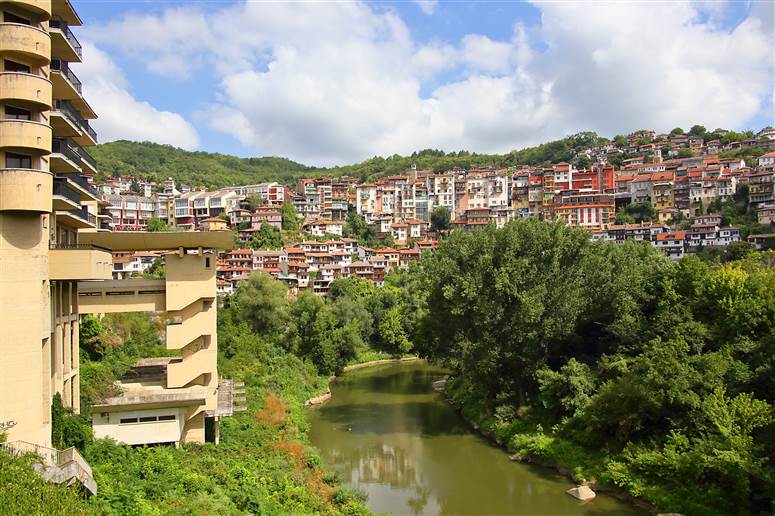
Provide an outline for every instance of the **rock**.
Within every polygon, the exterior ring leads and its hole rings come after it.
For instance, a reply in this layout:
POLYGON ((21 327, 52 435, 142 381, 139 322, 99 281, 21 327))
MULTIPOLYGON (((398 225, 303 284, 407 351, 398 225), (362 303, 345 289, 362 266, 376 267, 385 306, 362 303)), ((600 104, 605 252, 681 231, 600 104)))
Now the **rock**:
POLYGON ((587 486, 583 485, 567 490, 566 493, 582 501, 586 501, 594 499, 596 496, 595 492, 587 486))

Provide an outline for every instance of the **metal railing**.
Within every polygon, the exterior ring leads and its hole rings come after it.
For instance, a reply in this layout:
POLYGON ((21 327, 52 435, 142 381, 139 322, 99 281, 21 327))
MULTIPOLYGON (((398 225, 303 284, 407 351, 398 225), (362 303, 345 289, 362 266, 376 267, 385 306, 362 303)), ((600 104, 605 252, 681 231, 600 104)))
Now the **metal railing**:
POLYGON ((87 120, 83 119, 79 111, 72 105, 70 101, 64 100, 56 100, 54 108, 54 111, 59 112, 82 130, 88 133, 96 143, 97 139, 96 132, 91 128, 87 120))
POLYGON ((73 210, 72 213, 78 217, 92 225, 97 226, 97 220, 96 216, 90 213, 87 206, 83 206, 80 210, 73 210))
POLYGON ((50 66, 52 70, 59 71, 73 86, 78 92, 80 95, 82 92, 82 84, 81 82, 70 68, 67 62, 56 59, 52 59, 50 66))
POLYGON ((80 165, 82 158, 77 147, 68 140, 66 139, 54 138, 52 141, 52 153, 58 153, 63 155, 77 165, 80 165))
POLYGON ((50 242, 49 249, 56 250, 96 250, 108 252, 112 251, 109 249, 91 244, 71 243, 66 243, 50 242))
MULTIPOLYGON (((80 147, 80 154, 82 159, 88 163, 95 169, 97 168, 97 163, 95 159, 84 149, 80 147)), ((96 134, 93 136, 95 140, 96 142, 96 134)))
POLYGON ((79 205, 81 200, 80 194, 68 185, 65 178, 55 178, 53 188, 53 195, 63 197, 79 205))
POLYGON ((70 29, 67 23, 60 19, 52 18, 49 23, 51 28, 55 28, 61 30, 64 35, 66 39, 74 49, 76 53, 79 57, 82 57, 82 47, 77 39, 70 29))
POLYGON ((66 177, 88 192, 92 195, 96 197, 101 197, 98 191, 89 183, 85 177, 75 174, 70 174, 66 176, 66 177))
POLYGON ((81 128, 87 132, 96 143, 97 141, 97 135, 93 128, 91 128, 88 121, 84 119, 81 119, 81 128))
POLYGON ((63 100, 56 100, 55 102, 54 111, 60 112, 64 116, 69 119, 74 125, 81 126, 83 119, 80 114, 80 113, 69 101, 63 100))

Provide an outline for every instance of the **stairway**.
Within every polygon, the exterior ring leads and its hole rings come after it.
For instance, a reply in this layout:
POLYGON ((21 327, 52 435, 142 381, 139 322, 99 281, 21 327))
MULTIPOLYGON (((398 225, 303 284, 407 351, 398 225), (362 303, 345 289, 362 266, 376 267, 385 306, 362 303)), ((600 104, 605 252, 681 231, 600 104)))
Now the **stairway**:
POLYGON ((80 483, 92 496, 97 494, 97 485, 89 465, 75 448, 71 447, 64 450, 59 450, 20 440, 0 444, 0 450, 13 456, 17 456, 25 454, 36 454, 41 460, 34 465, 36 472, 46 481, 58 484, 72 485, 76 482, 80 483))

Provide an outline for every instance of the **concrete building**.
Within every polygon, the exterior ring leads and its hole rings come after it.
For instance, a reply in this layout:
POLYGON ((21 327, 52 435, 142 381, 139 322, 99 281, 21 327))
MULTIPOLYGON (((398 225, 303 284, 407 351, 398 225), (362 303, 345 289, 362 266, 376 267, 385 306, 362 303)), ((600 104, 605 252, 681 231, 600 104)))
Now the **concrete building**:
POLYGON ((144 359, 135 364, 117 385, 122 394, 104 400, 92 406, 93 426, 96 438, 108 437, 129 445, 218 441, 220 417, 232 415, 234 400, 220 396, 219 389, 231 390, 229 386, 218 381, 217 364, 216 250, 231 246, 231 232, 160 233, 95 233, 83 236, 87 242, 117 252, 140 251, 175 251, 164 254, 166 275, 162 280, 131 279, 107 281, 82 282, 78 284, 78 302, 80 313, 100 314, 122 312, 154 312, 166 323, 166 345, 176 356, 144 359))
POLYGON ((86 232, 97 234, 101 199, 88 178, 96 172, 94 161, 82 147, 96 144, 96 135, 86 120, 97 117, 82 95, 80 82, 68 65, 81 60, 81 47, 69 27, 82 24, 68 0, 19 0, 0 4, 0 196, 0 382, 0 421, 10 425, 6 450, 40 451, 48 456, 68 457, 67 463, 46 465, 59 469, 61 481, 81 480, 92 493, 96 488, 87 465, 74 449, 66 454, 51 454, 51 398, 59 393, 65 406, 79 412, 79 318, 77 281, 109 279, 112 260, 108 251, 80 242, 80 236, 86 232))

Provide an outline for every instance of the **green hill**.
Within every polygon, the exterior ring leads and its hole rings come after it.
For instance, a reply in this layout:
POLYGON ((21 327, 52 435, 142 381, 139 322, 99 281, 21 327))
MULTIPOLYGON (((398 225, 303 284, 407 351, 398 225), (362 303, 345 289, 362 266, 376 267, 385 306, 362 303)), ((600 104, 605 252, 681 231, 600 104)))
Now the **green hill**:
POLYGON ((540 165, 573 160, 577 151, 607 140, 590 131, 562 139, 503 154, 480 154, 464 151, 447 153, 439 150, 426 149, 406 156, 375 157, 357 164, 329 168, 309 167, 281 157, 242 158, 216 153, 186 151, 175 147, 147 142, 116 141, 92 147, 89 151, 97 161, 98 168, 103 176, 114 176, 125 175, 160 181, 172 176, 178 183, 216 187, 272 181, 277 181, 293 187, 297 178, 308 177, 349 175, 364 180, 392 174, 405 173, 414 162, 420 170, 446 171, 456 167, 487 166, 503 167, 523 164, 540 165))

